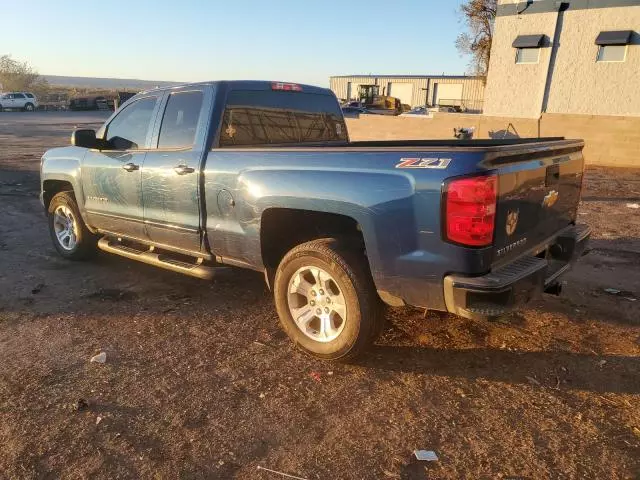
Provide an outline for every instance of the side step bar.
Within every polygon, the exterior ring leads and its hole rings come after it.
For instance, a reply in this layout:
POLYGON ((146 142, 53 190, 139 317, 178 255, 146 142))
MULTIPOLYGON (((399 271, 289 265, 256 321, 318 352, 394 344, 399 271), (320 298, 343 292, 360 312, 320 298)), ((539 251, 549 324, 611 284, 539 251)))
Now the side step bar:
POLYGON ((123 244, 116 239, 105 236, 98 241, 98 248, 106 252, 111 253, 144 263, 205 280, 211 280, 214 276, 215 271, 221 269, 227 269, 224 267, 216 267, 203 264, 204 259, 198 258, 195 263, 190 263, 174 258, 168 253, 159 253, 155 251, 155 247, 150 246, 145 250, 141 250, 123 244))

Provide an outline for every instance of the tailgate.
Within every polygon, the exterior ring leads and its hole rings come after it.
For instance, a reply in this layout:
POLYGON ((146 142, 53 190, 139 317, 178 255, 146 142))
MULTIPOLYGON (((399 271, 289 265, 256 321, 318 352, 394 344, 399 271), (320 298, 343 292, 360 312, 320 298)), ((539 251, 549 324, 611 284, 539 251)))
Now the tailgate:
POLYGON ((538 246, 567 226, 575 222, 581 193, 584 165, 582 153, 583 141, 563 141, 532 145, 528 148, 492 152, 487 160, 496 169, 499 176, 496 218, 494 240, 494 263, 502 263, 538 246))

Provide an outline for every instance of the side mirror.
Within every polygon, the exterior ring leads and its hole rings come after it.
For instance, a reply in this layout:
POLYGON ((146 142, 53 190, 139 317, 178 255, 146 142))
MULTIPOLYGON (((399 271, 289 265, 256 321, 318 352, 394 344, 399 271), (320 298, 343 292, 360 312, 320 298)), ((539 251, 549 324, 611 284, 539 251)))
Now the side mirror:
POLYGON ((71 145, 84 148, 95 149, 99 147, 97 138, 96 137, 96 131, 91 129, 78 129, 73 132, 71 136, 71 145))

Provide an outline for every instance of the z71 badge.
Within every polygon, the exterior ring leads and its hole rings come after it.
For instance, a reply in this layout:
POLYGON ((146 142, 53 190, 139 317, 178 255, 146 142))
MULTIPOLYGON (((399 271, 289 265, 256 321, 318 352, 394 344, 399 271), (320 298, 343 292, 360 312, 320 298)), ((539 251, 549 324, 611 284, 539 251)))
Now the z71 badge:
POLYGON ((435 169, 446 169, 450 163, 452 159, 448 158, 402 158, 395 168, 412 168, 435 169))

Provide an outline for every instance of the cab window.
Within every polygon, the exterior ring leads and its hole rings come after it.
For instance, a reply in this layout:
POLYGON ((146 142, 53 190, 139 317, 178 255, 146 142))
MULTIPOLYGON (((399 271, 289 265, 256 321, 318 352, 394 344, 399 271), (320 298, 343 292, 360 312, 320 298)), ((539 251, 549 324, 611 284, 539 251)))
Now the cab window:
POLYGON ((136 101, 122 109, 107 127, 106 131, 105 140, 109 149, 116 150, 136 150, 141 148, 145 148, 146 140, 151 125, 152 115, 157 102, 157 97, 147 97, 136 101))
POLYGON ((347 139, 347 129, 338 103, 334 97, 329 95, 288 91, 246 90, 231 91, 228 96, 223 117, 223 124, 219 142, 220 147, 239 147, 277 145, 302 145, 306 143, 325 143, 329 142, 344 143, 347 139))
POLYGON ((183 92, 173 93, 169 96, 162 121, 159 137, 158 149, 163 149, 186 148, 191 147, 194 143, 197 128, 203 101, 203 93, 200 91, 191 91, 189 92, 183 92))

